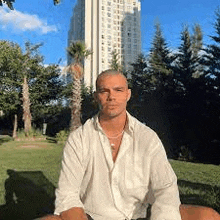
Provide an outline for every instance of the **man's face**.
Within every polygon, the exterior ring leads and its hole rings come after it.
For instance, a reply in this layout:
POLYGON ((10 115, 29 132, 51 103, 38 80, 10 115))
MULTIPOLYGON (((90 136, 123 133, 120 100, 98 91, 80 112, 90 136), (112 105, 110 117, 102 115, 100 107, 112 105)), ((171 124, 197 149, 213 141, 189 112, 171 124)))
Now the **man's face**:
POLYGON ((110 117, 114 117, 118 116, 123 113, 126 112, 126 108, 127 102, 130 99, 131 93, 130 89, 128 89, 126 79, 122 75, 118 74, 119 75, 107 75, 100 78, 98 82, 97 90, 95 94, 95 97, 99 104, 101 110, 101 114, 104 116, 110 117))

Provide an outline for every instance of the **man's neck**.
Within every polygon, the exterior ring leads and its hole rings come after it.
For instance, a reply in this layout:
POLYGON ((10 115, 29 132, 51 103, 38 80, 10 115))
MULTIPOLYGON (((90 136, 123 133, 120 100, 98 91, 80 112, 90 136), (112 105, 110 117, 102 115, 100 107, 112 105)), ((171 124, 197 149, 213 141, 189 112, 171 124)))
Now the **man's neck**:
POLYGON ((125 111, 124 113, 119 116, 115 117, 106 117, 100 114, 99 119, 100 124, 104 131, 108 133, 113 134, 121 132, 125 127, 127 119, 127 115, 125 111))

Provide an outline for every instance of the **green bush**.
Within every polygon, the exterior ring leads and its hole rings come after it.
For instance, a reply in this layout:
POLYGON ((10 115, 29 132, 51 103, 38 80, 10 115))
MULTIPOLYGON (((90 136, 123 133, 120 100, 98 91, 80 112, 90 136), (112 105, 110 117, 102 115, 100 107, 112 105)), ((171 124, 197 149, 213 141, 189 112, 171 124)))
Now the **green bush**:
POLYGON ((22 129, 23 130, 18 130, 17 135, 18 138, 34 137, 43 137, 42 131, 40 129, 36 129, 32 128, 33 129, 30 129, 28 133, 24 133, 26 132, 22 129))
POLYGON ((0 135, 0 145, 5 142, 7 142, 13 140, 13 138, 7 135, 0 135))
POLYGON ((63 130, 59 131, 56 135, 56 138, 57 142, 66 141, 67 138, 69 134, 69 131, 67 130, 63 130))

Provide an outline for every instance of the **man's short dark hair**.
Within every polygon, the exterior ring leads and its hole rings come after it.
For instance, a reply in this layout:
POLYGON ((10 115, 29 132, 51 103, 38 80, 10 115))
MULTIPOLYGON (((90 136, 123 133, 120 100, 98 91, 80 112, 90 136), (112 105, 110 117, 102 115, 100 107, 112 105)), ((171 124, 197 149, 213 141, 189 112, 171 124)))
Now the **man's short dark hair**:
POLYGON ((98 89, 98 85, 100 78, 104 77, 102 76, 116 75, 120 75, 124 77, 126 81, 127 86, 128 84, 127 79, 124 74, 120 71, 112 69, 107 69, 109 70, 106 70, 100 73, 97 78, 96 81, 96 90, 98 89))

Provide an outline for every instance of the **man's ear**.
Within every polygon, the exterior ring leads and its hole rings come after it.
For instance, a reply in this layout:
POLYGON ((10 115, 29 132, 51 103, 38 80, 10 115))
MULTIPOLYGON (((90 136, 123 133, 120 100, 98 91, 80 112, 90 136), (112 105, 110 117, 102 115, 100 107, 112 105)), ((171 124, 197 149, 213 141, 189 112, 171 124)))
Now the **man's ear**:
POLYGON ((127 101, 129 101, 131 97, 131 89, 128 89, 127 101))

